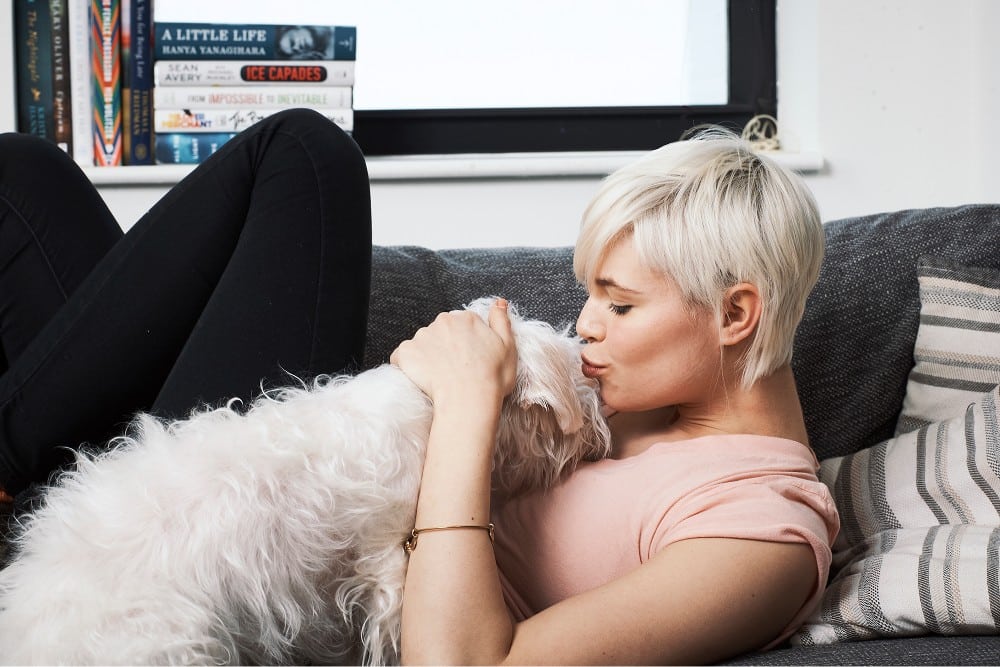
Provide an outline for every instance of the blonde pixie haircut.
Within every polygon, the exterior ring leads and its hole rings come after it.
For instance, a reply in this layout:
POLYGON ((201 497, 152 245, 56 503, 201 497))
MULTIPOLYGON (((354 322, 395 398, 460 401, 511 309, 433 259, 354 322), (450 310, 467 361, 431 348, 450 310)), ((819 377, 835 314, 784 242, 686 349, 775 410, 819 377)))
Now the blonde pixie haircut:
POLYGON ((756 285, 762 297, 762 315, 743 362, 742 384, 746 388, 790 361, 795 330, 801 318, 807 298, 817 278, 823 255, 824 234, 816 203, 801 179, 763 155, 755 153, 745 141, 722 129, 710 129, 686 140, 665 145, 608 176, 584 213, 574 256, 574 270, 577 280, 588 286, 606 255, 614 244, 630 239, 644 267, 674 280, 691 306, 708 308, 722 325, 724 291, 741 281, 756 285))

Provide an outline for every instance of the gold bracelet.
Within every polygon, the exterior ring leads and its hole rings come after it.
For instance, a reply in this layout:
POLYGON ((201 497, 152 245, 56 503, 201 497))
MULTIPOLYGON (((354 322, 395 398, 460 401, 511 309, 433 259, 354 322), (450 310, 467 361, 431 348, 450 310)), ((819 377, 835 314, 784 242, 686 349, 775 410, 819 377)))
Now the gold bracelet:
POLYGON ((421 533, 440 531, 466 529, 477 529, 487 531, 491 543, 494 542, 495 531, 493 522, 486 525, 454 525, 438 527, 414 528, 403 543, 403 549, 408 555, 416 549, 418 537, 421 533))

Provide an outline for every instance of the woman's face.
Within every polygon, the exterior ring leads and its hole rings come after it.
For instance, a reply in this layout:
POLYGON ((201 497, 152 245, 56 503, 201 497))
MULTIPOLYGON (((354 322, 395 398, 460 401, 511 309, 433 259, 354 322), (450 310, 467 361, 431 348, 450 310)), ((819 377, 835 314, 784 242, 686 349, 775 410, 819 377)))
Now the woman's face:
POLYGON ((582 351, 583 372, 599 381, 602 399, 609 407, 622 412, 643 411, 667 406, 696 404, 710 401, 713 393, 718 391, 722 357, 719 333, 715 317, 705 308, 693 308, 686 303, 674 281, 642 267, 633 248, 631 238, 626 238, 611 248, 588 284, 589 297, 578 318, 577 333, 587 342, 582 351))

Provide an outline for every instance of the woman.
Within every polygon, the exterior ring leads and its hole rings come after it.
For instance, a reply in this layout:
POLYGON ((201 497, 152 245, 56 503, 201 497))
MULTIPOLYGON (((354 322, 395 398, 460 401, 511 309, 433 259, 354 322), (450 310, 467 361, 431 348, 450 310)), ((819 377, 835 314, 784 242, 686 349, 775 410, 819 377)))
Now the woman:
POLYGON ((293 378, 345 370, 361 364, 366 326, 371 255, 370 202, 365 162, 354 141, 317 113, 297 109, 273 115, 234 138, 153 206, 125 235, 90 182, 71 159, 51 144, 28 135, 0 134, 0 489, 13 496, 48 477, 69 459, 69 447, 100 444, 117 435, 140 409, 166 417, 180 417, 203 404, 219 404, 233 397, 252 399, 265 386, 289 385, 293 378))
POLYGON ((512 385, 516 356, 502 300, 494 307, 487 325, 463 312, 446 313, 397 348, 391 359, 434 399, 434 418, 416 517, 418 544, 411 552, 403 608, 403 659, 414 663, 701 663, 775 645, 799 625, 824 589, 838 519, 830 494, 816 478, 817 462, 810 449, 790 365, 793 334, 822 261, 823 233, 813 199, 798 179, 725 134, 713 133, 667 146, 609 177, 587 210, 574 255, 575 272, 590 294, 577 322, 584 372, 598 381, 614 436, 612 459, 585 465, 550 492, 530 495, 491 508, 489 487, 490 457, 501 401, 512 385))

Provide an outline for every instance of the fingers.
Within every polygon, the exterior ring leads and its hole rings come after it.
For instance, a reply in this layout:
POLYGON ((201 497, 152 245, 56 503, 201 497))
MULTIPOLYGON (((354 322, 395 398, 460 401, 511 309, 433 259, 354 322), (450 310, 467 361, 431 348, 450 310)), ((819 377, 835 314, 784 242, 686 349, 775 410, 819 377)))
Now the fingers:
MULTIPOLYGON (((430 339, 440 342, 445 339, 453 343, 457 340, 472 341, 476 335, 468 333, 482 326, 481 321, 473 312, 465 310, 454 310, 439 313, 433 322, 417 330, 411 339, 402 342, 391 354, 389 359, 390 363, 397 364, 401 356, 405 354, 405 348, 423 339, 430 339)), ((487 314, 487 326, 501 341, 505 348, 509 348, 513 343, 513 329, 508 310, 508 300, 499 298, 494 301, 487 314)), ((485 329, 480 329, 480 337, 485 329)))

